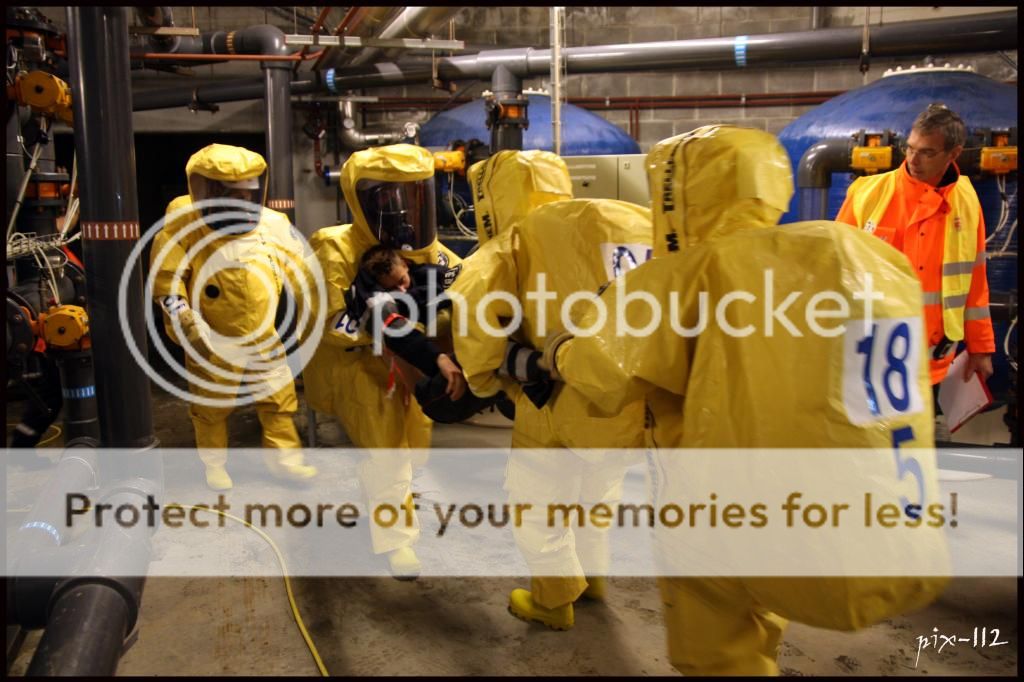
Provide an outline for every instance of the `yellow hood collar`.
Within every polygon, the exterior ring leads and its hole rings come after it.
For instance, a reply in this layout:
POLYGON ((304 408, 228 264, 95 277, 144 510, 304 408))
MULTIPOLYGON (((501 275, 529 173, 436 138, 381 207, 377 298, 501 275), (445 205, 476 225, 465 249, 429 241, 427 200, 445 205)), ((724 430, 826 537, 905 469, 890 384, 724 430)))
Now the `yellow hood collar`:
POLYGON ((711 125, 661 141, 652 148, 646 159, 654 227, 654 256, 658 257, 745 228, 774 226, 788 206, 793 193, 792 173, 786 152, 774 136, 764 131, 725 125, 711 125))

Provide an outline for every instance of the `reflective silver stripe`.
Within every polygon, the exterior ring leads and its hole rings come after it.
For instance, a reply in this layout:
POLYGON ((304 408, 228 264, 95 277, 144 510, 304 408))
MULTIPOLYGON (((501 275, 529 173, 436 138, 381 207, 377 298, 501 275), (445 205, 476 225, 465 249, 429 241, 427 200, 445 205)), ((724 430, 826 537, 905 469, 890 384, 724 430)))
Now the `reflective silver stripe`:
POLYGON ((943 308, 947 309, 963 307, 966 303, 967 295, 963 295, 955 296, 951 296, 943 299, 943 308))
POLYGON ((989 319, 990 315, 989 306, 982 306, 978 307, 965 307, 964 319, 968 321, 973 320, 989 319))
POLYGON ((941 296, 940 292, 923 292, 923 301, 924 305, 935 305, 941 303, 941 296))
POLYGON ((971 274, 977 262, 974 261, 957 262, 947 263, 943 265, 942 274, 944 276, 971 274))

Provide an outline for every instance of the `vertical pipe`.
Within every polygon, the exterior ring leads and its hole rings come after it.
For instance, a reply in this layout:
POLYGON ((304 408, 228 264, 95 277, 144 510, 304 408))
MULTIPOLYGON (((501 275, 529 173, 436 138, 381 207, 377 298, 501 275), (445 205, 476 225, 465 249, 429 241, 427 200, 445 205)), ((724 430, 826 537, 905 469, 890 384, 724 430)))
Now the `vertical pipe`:
POLYGON ((563 60, 562 59, 562 38, 564 22, 564 7, 551 7, 550 12, 550 40, 552 52, 551 65, 551 81, 552 85, 551 106, 553 152, 560 155, 562 126, 561 117, 563 60))
POLYGON ((87 295, 94 359, 102 446, 120 448, 145 448, 154 445, 149 379, 130 351, 122 328, 133 337, 136 345, 144 354, 147 347, 141 262, 136 262, 127 280, 127 320, 118 319, 119 285, 129 256, 139 237, 131 99, 124 94, 131 91, 126 7, 71 7, 67 8, 71 87, 73 95, 75 148, 80 167, 83 250, 87 281, 87 295), (99 227, 87 231, 86 224, 99 227))
POLYGON ((292 111, 290 99, 290 90, 292 73, 289 62, 264 62, 266 113, 266 136, 269 168, 268 183, 267 206, 286 214, 294 226, 296 223, 292 147, 292 111))
POLYGON ((824 8, 820 7, 811 7, 811 30, 817 30, 823 28, 824 24, 824 8))
POLYGON ((799 189, 798 218, 801 221, 820 220, 827 220, 828 203, 827 199, 828 187, 804 187, 799 189))

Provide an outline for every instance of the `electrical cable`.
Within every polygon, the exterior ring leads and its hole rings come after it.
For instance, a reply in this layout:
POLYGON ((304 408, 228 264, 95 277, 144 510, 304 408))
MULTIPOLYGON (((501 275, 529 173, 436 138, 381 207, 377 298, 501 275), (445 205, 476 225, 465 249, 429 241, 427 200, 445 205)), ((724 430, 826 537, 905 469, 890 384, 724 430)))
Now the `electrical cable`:
POLYGON ((448 200, 450 209, 456 222, 456 226, 461 233, 466 236, 476 238, 477 236, 475 231, 462 223, 460 217, 468 211, 474 211, 473 207, 469 207, 462 198, 454 193, 454 172, 448 172, 448 200), (461 210, 456 210, 454 199, 457 197, 462 205, 461 210))
MULTIPOLYGON (((41 139, 35 146, 33 153, 29 155, 22 142, 22 148, 31 158, 30 164, 23 178, 7 229, 6 239, 10 240, 30 180, 35 171, 38 161, 43 149, 43 143, 41 139)), ((44 136, 47 131, 46 118, 42 117, 40 125, 40 134, 44 136)), ((19 134, 19 143, 22 139, 19 134)))
POLYGON ((1018 319, 1015 315, 1008 329, 1004 338, 1003 348, 1004 352, 1013 371, 1017 371, 1018 367, 1018 363, 1014 356, 1010 351, 1010 337, 1017 324, 1018 319))
POLYGON ((1006 195, 1006 180, 1005 176, 997 176, 995 180, 1000 196, 1000 215, 995 227, 992 229, 991 233, 985 240, 986 245, 993 239, 1000 230, 1004 227, 1009 215, 1009 201, 1006 195))
MULTIPOLYGON (((39 447, 56 439, 62 435, 63 431, 59 425, 51 424, 47 427, 47 431, 43 433, 44 437, 50 429, 55 429, 56 433, 50 437, 40 440, 35 447, 39 447)), ((7 423, 8 428, 20 426, 20 424, 7 423)))
POLYGON ((175 507, 185 509, 212 512, 240 523, 257 533, 270 545, 276 556, 281 567, 289 602, 294 619, 305 642, 316 664, 321 676, 326 677, 330 676, 316 647, 311 638, 299 612, 293 593, 284 558, 276 544, 265 532, 240 518, 225 512, 205 507, 173 503, 166 506, 167 510, 175 507))

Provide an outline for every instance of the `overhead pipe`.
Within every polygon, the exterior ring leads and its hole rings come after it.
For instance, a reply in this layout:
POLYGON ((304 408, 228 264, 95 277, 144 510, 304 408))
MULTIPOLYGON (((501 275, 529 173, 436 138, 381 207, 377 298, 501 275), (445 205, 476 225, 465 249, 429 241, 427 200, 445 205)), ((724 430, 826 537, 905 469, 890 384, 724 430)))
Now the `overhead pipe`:
MULTIPOLYGON (((374 36, 402 9, 399 7, 351 7, 333 32, 335 36, 345 35, 362 37, 374 36)), ((348 54, 336 47, 331 47, 326 50, 314 65, 313 69, 319 69, 323 66, 336 67, 347 62, 349 58, 348 54), (330 62, 324 63, 325 59, 329 54, 332 58, 330 62)))
MULTIPOLYGON (((735 107, 749 106, 760 107, 820 104, 847 91, 841 90, 828 91, 773 93, 688 96, 601 97, 581 97, 567 98, 566 102, 578 107, 596 111, 644 108, 651 109, 673 109, 735 107)), ((378 111, 400 111, 413 109, 440 110, 453 104, 457 105, 472 102, 473 98, 463 97, 452 99, 440 97, 377 97, 375 101, 363 104, 363 109, 378 111)), ((298 108, 304 103, 295 103, 298 108)))
MULTIPOLYGON (((768 34, 756 36, 565 48, 566 72, 573 74, 664 69, 743 67, 758 64, 860 59, 861 36, 859 28, 834 28, 814 31, 768 34)), ((872 55, 878 57, 911 56, 930 53, 986 52, 1016 48, 1017 12, 1011 11, 980 15, 888 24, 872 28, 872 55)), ((520 78, 544 75, 550 71, 550 50, 519 49, 485 51, 474 55, 440 58, 437 65, 439 77, 449 81, 490 79, 495 67, 502 64, 520 78)), ((404 85, 430 81, 434 73, 429 63, 399 64, 389 62, 337 70, 332 74, 334 91, 404 85)), ((193 88, 135 95, 135 111, 187 105, 192 99, 193 88)), ((207 102, 232 101, 259 98, 259 92, 251 89, 240 92, 241 83, 205 88, 202 99, 207 102)))
MULTIPOLYGON (((331 6, 325 6, 321 11, 315 22, 311 27, 311 32, 314 36, 319 35, 331 10, 331 6)), ((299 55, 300 61, 296 63, 293 69, 293 75, 297 72, 302 63, 307 57, 308 50, 309 46, 303 46, 299 55)), ((321 50, 313 55, 319 58, 325 50, 321 50)))
MULTIPOLYGON (((154 52, 161 53, 203 53, 203 41, 201 37, 189 36, 176 36, 148 35, 148 41, 154 52)), ((168 7, 148 6, 138 6, 134 8, 137 17, 144 26, 158 28, 175 26, 172 9, 168 7)))
MULTIPOLYGON (((217 103, 262 99, 265 95, 265 84, 263 80, 237 81, 217 83, 209 83, 184 89, 163 89, 133 93, 132 107, 134 111, 144 111, 187 106, 199 106, 217 103)), ((291 82, 289 88, 292 95, 320 93, 324 89, 319 73, 313 73, 309 79, 291 82)))
MULTIPOLYGON (((573 74, 693 68, 742 68, 755 65, 831 60, 860 60, 863 32, 858 26, 760 35, 567 48, 563 50, 567 73, 573 74)), ((987 52, 1017 48, 1017 11, 1009 11, 971 16, 896 23, 871 28, 871 57, 878 58, 942 53, 987 52)), ((542 76, 550 72, 551 49, 518 48, 487 51, 472 55, 439 58, 437 65, 438 77, 451 81, 489 78, 497 64, 502 64, 519 78, 542 76)), ((432 76, 429 64, 404 65, 393 63, 379 63, 372 68, 350 73, 346 70, 335 75, 336 86, 341 89, 383 87, 424 81, 432 76)))
MULTIPOLYGON (((460 11, 462 7, 432 7, 407 7, 382 31, 373 37, 384 39, 413 38, 427 38, 434 28, 448 21, 460 11)), ((364 49, 355 55, 349 63, 352 67, 370 63, 380 58, 394 58, 402 50, 371 47, 364 49)))
POLYGON ((338 138, 341 148, 349 153, 373 146, 392 144, 415 138, 420 127, 412 122, 407 122, 401 131, 394 131, 374 133, 365 132, 360 129, 357 122, 357 110, 356 103, 351 100, 342 100, 339 104, 339 111, 341 115, 341 125, 338 138))

